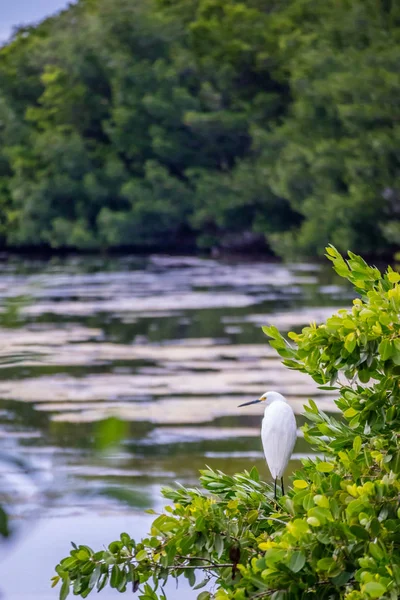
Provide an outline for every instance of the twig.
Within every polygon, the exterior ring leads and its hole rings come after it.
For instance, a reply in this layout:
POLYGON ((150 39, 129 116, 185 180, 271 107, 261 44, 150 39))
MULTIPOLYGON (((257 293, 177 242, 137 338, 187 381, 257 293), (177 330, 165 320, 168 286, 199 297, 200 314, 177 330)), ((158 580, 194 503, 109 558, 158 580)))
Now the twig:
MULTIPOLYGON (((185 560, 198 560, 207 562, 211 565, 214 566, 218 566, 218 563, 216 563, 213 561, 207 558, 203 557, 195 557, 197 556, 189 557, 180 555, 176 555, 177 558, 185 560)), ((233 566, 231 565, 226 565, 229 566, 233 566)))
POLYGON ((253 596, 251 596, 251 599, 253 600, 259 598, 265 597, 267 596, 271 596, 276 590, 266 590, 268 591, 264 591, 253 596))
POLYGON ((271 520, 282 524, 287 525, 287 522, 284 521, 280 519, 271 517, 265 516, 265 520, 271 520))
POLYGON ((191 569, 206 570, 212 568, 233 568, 234 564, 233 563, 219 564, 211 563, 210 565, 204 566, 198 565, 194 566, 190 565, 177 565, 169 567, 167 567, 167 570, 171 570, 172 571, 182 569, 191 569))

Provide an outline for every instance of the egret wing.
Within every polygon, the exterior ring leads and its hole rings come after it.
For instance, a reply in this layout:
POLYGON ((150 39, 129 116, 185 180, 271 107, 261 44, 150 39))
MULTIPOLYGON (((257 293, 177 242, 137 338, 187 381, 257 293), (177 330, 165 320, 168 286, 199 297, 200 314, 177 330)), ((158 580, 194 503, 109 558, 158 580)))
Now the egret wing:
POLYGON ((265 415, 262 424, 262 442, 265 456, 271 474, 274 479, 282 477, 289 461, 296 441, 297 433, 297 429, 295 417, 292 409, 289 404, 282 402, 275 402, 266 408, 265 415))

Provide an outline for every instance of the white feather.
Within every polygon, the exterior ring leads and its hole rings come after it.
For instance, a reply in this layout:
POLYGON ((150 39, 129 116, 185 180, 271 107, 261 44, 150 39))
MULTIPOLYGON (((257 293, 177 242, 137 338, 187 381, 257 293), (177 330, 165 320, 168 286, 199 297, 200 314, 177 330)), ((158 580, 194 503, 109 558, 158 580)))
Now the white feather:
POLYGON ((297 434, 297 429, 296 422, 293 410, 282 395, 276 392, 267 392, 266 397, 267 405, 265 409, 264 417, 262 424, 261 436, 265 457, 271 474, 274 479, 281 479, 289 461, 295 445, 297 434))

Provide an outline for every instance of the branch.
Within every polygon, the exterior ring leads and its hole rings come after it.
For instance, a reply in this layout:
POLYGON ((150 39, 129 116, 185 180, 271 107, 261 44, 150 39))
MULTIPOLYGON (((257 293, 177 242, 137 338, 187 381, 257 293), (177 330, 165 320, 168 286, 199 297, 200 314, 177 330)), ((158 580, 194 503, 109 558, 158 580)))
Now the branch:
POLYGON ((209 565, 200 566, 198 565, 193 566, 189 565, 174 565, 176 566, 167 567, 167 570, 190 569, 205 570, 207 570, 211 568, 228 568, 226 567, 232 568, 237 565, 232 563, 220 564, 212 563, 209 565))
MULTIPOLYGON (((176 555, 177 558, 185 560, 197 560, 204 561, 208 563, 213 566, 219 566, 218 563, 216 563, 213 561, 207 558, 203 557, 198 557, 194 556, 192 557, 188 556, 176 555)), ((227 565, 223 565, 226 566, 233 566, 229 564, 227 565)), ((197 568, 202 568, 200 567, 194 567, 197 568)))
POLYGON ((271 517, 270 516, 266 516, 265 518, 264 516, 265 520, 271 520, 282 524, 287 525, 288 523, 280 519, 271 517))
MULTIPOLYGON (((186 560, 200 560, 207 561, 208 564, 203 566, 201 565, 188 565, 184 564, 172 565, 164 568, 169 571, 173 571, 181 569, 192 569, 205 570, 217 568, 232 568, 237 565, 233 563, 216 563, 206 558, 200 557, 190 557, 178 556, 178 558, 186 560)), ((159 569, 161 565, 158 563, 151 562, 149 565, 150 567, 155 569, 159 569)), ((136 566, 140 564, 139 562, 130 561, 136 566)))
POLYGON ((256 598, 261 598, 270 596, 275 592, 279 590, 266 590, 268 591, 264 591, 253 596, 251 596, 251 600, 258 599, 256 598))

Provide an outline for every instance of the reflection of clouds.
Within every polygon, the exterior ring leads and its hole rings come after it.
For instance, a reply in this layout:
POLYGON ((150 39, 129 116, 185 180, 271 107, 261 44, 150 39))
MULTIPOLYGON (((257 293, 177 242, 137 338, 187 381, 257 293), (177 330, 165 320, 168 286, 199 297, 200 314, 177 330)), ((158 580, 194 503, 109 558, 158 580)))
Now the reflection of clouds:
POLYGON ((43 376, 0 381, 0 398, 10 398, 24 402, 35 403, 36 410, 50 413, 52 420, 72 423, 97 421, 112 415, 131 421, 170 424, 210 423, 218 417, 262 414, 256 407, 237 409, 238 403, 256 398, 266 389, 277 389, 287 396, 297 413, 301 413, 304 402, 311 396, 318 400, 325 410, 335 410, 330 395, 317 389, 311 379, 303 374, 284 368, 279 358, 275 358, 275 351, 266 344, 218 344, 216 340, 208 338, 187 341, 173 340, 159 344, 133 345, 85 341, 96 336, 97 330, 74 327, 55 331, 21 332, 21 340, 16 332, 9 342, 23 347, 22 340, 32 344, 35 334, 43 345, 35 347, 42 352, 41 365, 86 367, 109 364, 120 361, 130 361, 129 367, 116 368, 106 373, 87 373, 78 377, 61 373, 43 376))
POLYGON ((91 301, 65 301, 60 302, 48 300, 38 301, 22 310, 23 315, 36 316, 49 313, 55 315, 88 316, 98 313, 111 313, 116 314, 133 312, 140 313, 140 317, 147 317, 146 313, 150 312, 150 316, 158 316, 160 311, 162 316, 168 316, 175 311, 220 308, 241 308, 250 306, 259 302, 260 298, 244 294, 237 294, 233 297, 230 293, 218 292, 211 294, 207 292, 180 292, 182 293, 154 296, 145 296, 141 298, 133 297, 91 301))
POLYGON ((0 329, 0 351, 4 351, 4 354, 21 350, 26 350, 30 347, 34 346, 35 353, 39 349, 45 354, 49 352, 53 346, 61 346, 69 343, 73 343, 97 339, 101 337, 102 333, 101 329, 88 328, 71 323, 67 327, 60 325, 56 328, 53 326, 37 325, 22 329, 0 329))
POLYGON ((312 322, 319 324, 323 322, 338 311, 338 307, 332 306, 328 307, 300 308, 270 314, 250 314, 243 317, 243 322, 251 322, 258 326, 269 325, 273 325, 279 329, 287 332, 291 328, 308 325, 312 322))
MULTIPOLYGON (((0 382, 0 397, 24 401, 44 403, 65 402, 77 403, 86 402, 107 402, 113 404, 122 400, 132 405, 137 412, 143 409, 145 399, 172 397, 178 395, 190 398, 193 406, 193 396, 210 396, 216 403, 221 401, 221 396, 226 395, 233 404, 246 396, 258 395, 266 388, 278 388, 288 396, 320 396, 321 393, 306 375, 284 368, 279 359, 263 357, 266 346, 260 345, 210 347, 191 347, 117 347, 121 359, 129 354, 134 366, 133 354, 139 360, 150 360, 157 364, 153 367, 137 367, 136 372, 91 373, 82 377, 60 374, 14 380, 4 380, 0 382)), ((106 350, 114 345, 107 345, 102 351, 95 345, 79 356, 78 362, 69 361, 69 356, 73 357, 73 347, 67 352, 53 358, 55 364, 73 364, 96 364, 112 359, 106 350)))
MULTIPOLYGON (((276 389, 285 394, 298 415, 310 396, 328 413, 336 410, 331 394, 317 389, 307 376, 283 368, 279 358, 257 329, 269 323, 285 329, 323 319, 336 309, 306 309, 302 307, 330 296, 334 305, 337 289, 318 287, 316 266, 257 263, 233 263, 190 257, 154 257, 92 262, 76 258, 56 261, 0 264, 0 311, 8 307, 13 296, 26 295, 28 301, 16 303, 21 318, 19 329, 0 329, 0 364, 10 353, 21 356, 16 367, 1 371, 0 395, 6 410, 0 414, 0 443, 32 458, 48 473, 61 479, 54 488, 59 510, 75 511, 90 504, 94 512, 112 505, 112 498, 103 496, 119 484, 147 496, 146 505, 153 504, 160 493, 158 485, 177 480, 195 485, 198 471, 206 464, 230 472, 256 466, 268 476, 260 440, 262 406, 237 407, 241 403, 258 397, 267 389, 276 389), (94 422, 111 415, 130 421, 129 433, 115 462, 89 453, 94 422), (232 344, 238 333, 243 341, 260 343, 232 344)), ((306 452, 306 444, 299 431, 297 452, 306 452)))
MULTIPOLYGON (((53 476, 49 467, 48 461, 29 455, 23 456, 20 452, 16 451, 15 438, 2 440, 2 448, 8 445, 9 451, 0 453, 0 504, 8 516, 8 528, 10 535, 9 541, 14 539, 15 534, 21 535, 26 528, 29 522, 30 526, 48 504, 49 498, 47 494, 54 480, 53 476)), ((5 539, 0 535, 1 550, 6 550, 5 539)))
MULTIPOLYGON (((150 402, 129 402, 117 401, 109 402, 105 401, 100 403, 80 401, 58 402, 44 402, 35 406, 36 410, 52 413, 52 420, 60 422, 79 423, 99 421, 112 415, 131 422, 146 422, 156 424, 176 424, 209 423, 223 417, 240 417, 253 416, 261 420, 262 412, 258 406, 243 407, 238 413, 237 404, 239 398, 218 396, 204 397, 193 397, 188 396, 180 398, 171 398, 150 402)), ((295 388, 291 394, 285 393, 296 414, 302 414, 304 405, 307 401, 308 395, 301 397, 294 396, 295 388)), ((314 398, 319 407, 326 412, 338 412, 337 407, 328 396, 317 397, 314 393, 314 398)), ((253 394, 240 396, 240 402, 252 400, 255 396, 255 391, 253 394)), ((285 392, 285 386, 281 386, 281 391, 285 392)))
POLYGON ((260 263, 238 263, 234 264, 198 259, 186 260, 182 258, 171 260, 166 257, 150 257, 146 268, 121 271, 122 261, 110 272, 77 273, 73 262, 45 269, 33 276, 10 273, 4 273, 0 280, 0 298, 28 294, 35 302, 22 309, 24 315, 35 316, 45 314, 85 316, 100 312, 105 312, 120 315, 126 313, 161 313, 166 316, 166 312, 207 308, 222 308, 247 307, 263 301, 276 301, 298 297, 302 292, 302 285, 317 284, 316 275, 310 273, 312 266, 304 264, 304 271, 278 264, 260 263))
POLYGON ((195 427, 182 426, 178 427, 156 427, 141 444, 146 445, 156 444, 160 445, 180 443, 187 443, 208 440, 219 440, 243 437, 258 437, 260 434, 260 427, 209 427, 211 426, 195 427))

